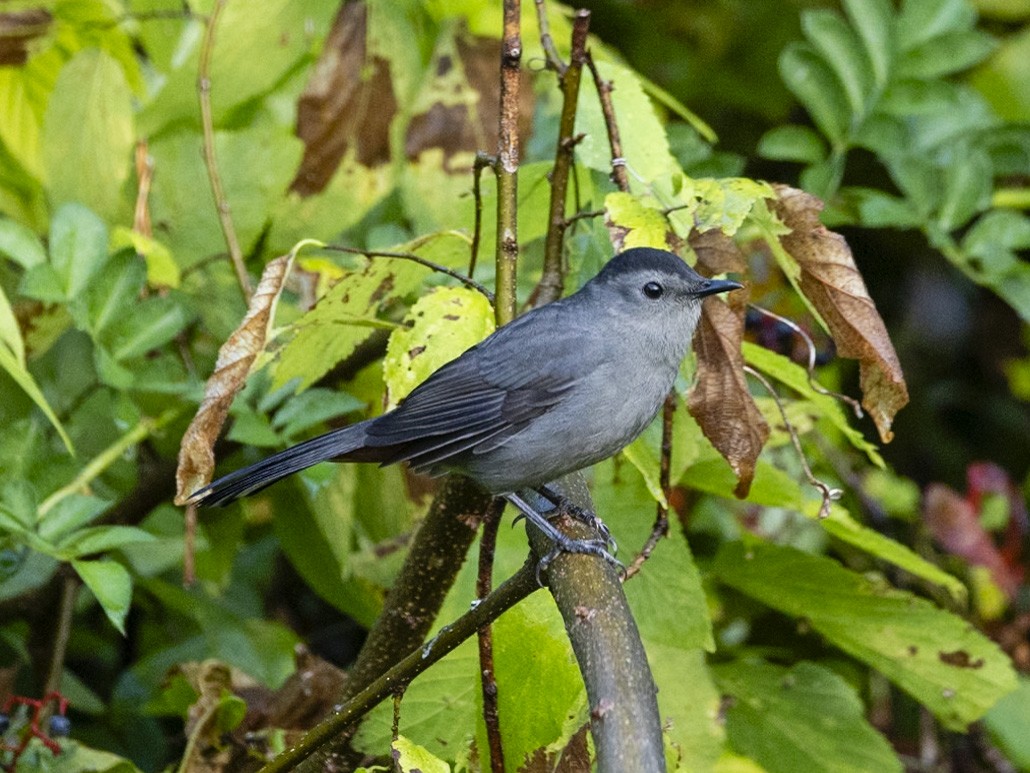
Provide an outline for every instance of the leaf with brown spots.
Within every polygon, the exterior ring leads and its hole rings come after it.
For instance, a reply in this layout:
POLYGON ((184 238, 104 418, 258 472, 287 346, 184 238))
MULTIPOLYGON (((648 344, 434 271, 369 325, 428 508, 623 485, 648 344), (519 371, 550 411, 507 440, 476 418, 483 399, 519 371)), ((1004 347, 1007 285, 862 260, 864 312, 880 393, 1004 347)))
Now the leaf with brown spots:
POLYGON ((688 410, 710 442, 729 463, 738 479, 735 494, 742 498, 746 496, 753 480, 757 459, 769 435, 769 427, 752 398, 746 380, 741 344, 744 330, 744 312, 746 301, 736 293, 727 302, 714 298, 705 301, 695 341, 698 363, 696 381, 687 398, 688 410))
POLYGON ((244 384, 253 362, 264 349, 282 287, 300 245, 289 253, 273 260, 267 264, 243 321, 220 348, 214 371, 207 382, 203 399, 181 442, 176 480, 177 485, 175 503, 184 506, 193 492, 210 482, 215 463, 213 449, 233 400, 244 384))
POLYGON ((859 360, 862 404, 875 423, 884 443, 892 439, 891 426, 894 416, 910 399, 896 352, 843 237, 827 229, 818 219, 824 203, 803 191, 777 184, 777 199, 772 210, 789 229, 790 233, 776 233, 773 223, 764 223, 766 237, 779 264, 834 339, 840 356, 859 360))

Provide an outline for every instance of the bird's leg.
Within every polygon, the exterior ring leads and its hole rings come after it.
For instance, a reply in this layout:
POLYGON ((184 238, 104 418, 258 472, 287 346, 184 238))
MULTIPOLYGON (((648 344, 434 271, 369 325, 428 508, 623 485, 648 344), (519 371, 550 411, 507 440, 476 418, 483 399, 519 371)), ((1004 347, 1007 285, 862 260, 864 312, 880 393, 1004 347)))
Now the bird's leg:
POLYGON ((568 515, 585 524, 599 533, 604 540, 609 551, 613 554, 617 552, 617 545, 609 529, 599 517, 593 512, 581 507, 563 494, 547 485, 543 485, 535 489, 536 492, 556 506, 559 513, 568 515))
POLYGON ((623 572, 624 566, 607 551, 607 543, 601 540, 584 540, 572 539, 553 526, 548 519, 517 493, 509 493, 501 496, 513 505, 554 543, 554 549, 541 559, 537 567, 537 578, 540 582, 540 575, 555 558, 562 553, 576 553, 592 555, 602 558, 623 572))

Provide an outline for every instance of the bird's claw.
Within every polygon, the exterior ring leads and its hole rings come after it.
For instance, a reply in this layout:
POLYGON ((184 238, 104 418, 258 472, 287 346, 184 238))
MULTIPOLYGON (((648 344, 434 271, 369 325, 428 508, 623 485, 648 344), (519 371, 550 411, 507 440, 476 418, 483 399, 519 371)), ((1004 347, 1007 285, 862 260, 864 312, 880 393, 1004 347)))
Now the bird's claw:
POLYGON ((564 553, 570 553, 590 555, 603 559, 618 570, 621 577, 625 576, 626 567, 607 550, 609 540, 594 539, 578 540, 566 538, 562 540, 556 540, 553 549, 540 559, 536 568, 536 579, 541 588, 544 584, 542 575, 556 558, 564 553))
POLYGON ((581 507, 562 495, 545 487, 542 493, 555 505, 556 513, 567 515, 583 523, 598 533, 603 540, 608 551, 613 554, 618 552, 618 546, 609 529, 600 517, 591 511, 581 507))

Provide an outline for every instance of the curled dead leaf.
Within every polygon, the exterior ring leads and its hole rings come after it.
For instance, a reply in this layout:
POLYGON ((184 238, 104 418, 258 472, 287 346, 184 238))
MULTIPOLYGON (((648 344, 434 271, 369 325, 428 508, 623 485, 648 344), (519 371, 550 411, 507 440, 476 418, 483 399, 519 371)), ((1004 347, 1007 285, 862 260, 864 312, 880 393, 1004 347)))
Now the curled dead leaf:
POLYGON ((214 372, 207 382, 203 399, 181 442, 176 479, 177 484, 175 500, 176 505, 185 505, 193 492, 210 482, 215 463, 213 449, 233 400, 243 386, 254 360, 264 349, 277 302, 297 251, 295 247, 289 254, 278 257, 267 264, 244 319, 219 350, 214 372))
POLYGON ((850 249, 842 236, 826 228, 818 219, 824 203, 803 191, 776 184, 777 199, 773 208, 776 214, 792 231, 779 237, 781 244, 798 266, 797 286, 826 324, 840 355, 859 361, 862 404, 875 423, 883 442, 889 442, 893 435, 890 429, 894 416, 910 399, 896 352, 854 261, 850 249))
POLYGON ((696 382, 687 397, 688 410, 710 442, 729 463, 739 480, 734 494, 742 498, 746 496, 753 480, 757 459, 769 435, 769 427, 751 396, 746 379, 741 344, 744 331, 744 313, 746 299, 731 297, 727 303, 713 297, 705 301, 695 340, 698 361, 696 382))

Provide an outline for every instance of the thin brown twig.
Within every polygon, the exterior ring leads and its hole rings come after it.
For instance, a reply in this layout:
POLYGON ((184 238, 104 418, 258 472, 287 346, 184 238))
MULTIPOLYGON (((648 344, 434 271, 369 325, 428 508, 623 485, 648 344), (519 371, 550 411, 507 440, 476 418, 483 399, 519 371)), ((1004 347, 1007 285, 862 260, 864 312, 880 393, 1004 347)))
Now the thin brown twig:
POLYGON ((449 276, 461 282, 467 286, 480 292, 492 302, 494 297, 492 293, 483 285, 457 271, 409 252, 402 252, 371 250, 340 245, 325 245, 322 249, 350 254, 361 255, 370 258, 382 257, 407 260, 413 262, 449 276))
POLYGON ((184 518, 184 541, 183 564, 183 586, 188 588, 193 586, 196 582, 195 559, 195 537, 198 523, 197 514, 197 507, 194 503, 186 507, 184 518))
MULTIPOLYGON (((673 423, 676 405, 676 394, 673 390, 667 397, 663 406, 662 421, 662 435, 659 474, 659 483, 668 503, 671 496, 671 457, 673 437, 673 423)), ((655 519, 650 535, 636 556, 624 572, 624 581, 629 579, 639 572, 644 563, 648 560, 659 541, 668 535, 669 529, 668 507, 661 502, 657 502, 655 519)))
MULTIPOLYGON (((531 300, 531 305, 539 306, 560 298, 564 288, 564 238, 568 222, 565 216, 565 207, 570 173, 577 141, 574 131, 582 71, 586 56, 586 47, 590 18, 590 11, 581 9, 575 13, 572 31, 570 64, 558 70, 563 102, 551 181, 548 228, 545 240, 543 271, 538 285, 531 300)), ((546 17, 542 0, 537 0, 538 13, 542 18, 546 17)), ((545 29, 542 22, 541 35, 545 29)))
POLYGON ((786 410, 774 388, 759 372, 750 366, 744 365, 744 371, 760 382, 775 402, 790 438, 799 458, 806 480, 821 493, 822 501, 818 515, 819 520, 829 516, 832 502, 839 500, 843 495, 843 490, 832 487, 815 477, 805 455, 795 428, 788 418, 786 410))
MULTIPOLYGON (((497 772, 505 770, 498 704, 498 687, 495 676, 491 626, 487 624, 478 630, 478 644, 483 705, 483 717, 487 735, 491 770, 497 772)), ((476 597, 480 601, 488 597, 492 589, 492 572, 498 531, 504 507, 504 499, 495 499, 488 512, 484 515, 480 546, 476 587, 476 597)))
POLYGON ((600 217, 606 215, 606 210, 591 210, 589 211, 581 211, 567 218, 565 223, 567 227, 580 220, 600 217))
POLYGON ((503 0, 503 30, 500 75, 500 101, 497 163, 495 167, 497 178, 496 291, 495 311, 498 326, 514 320, 516 309, 516 273, 518 254, 517 217, 517 174, 519 163, 518 107, 520 84, 520 66, 522 51, 520 24, 521 0, 503 0))
POLYGON ((201 48, 198 76, 198 88, 203 136, 203 156, 220 224, 235 274, 244 300, 248 305, 253 291, 250 278, 247 272, 231 215, 231 209, 225 194, 217 163, 211 102, 211 83, 209 75, 210 62, 213 50, 218 19, 228 0, 216 0, 207 20, 201 48))
MULTIPOLYGON (((560 78, 564 74, 567 66, 559 55, 550 32, 546 11, 545 0, 535 0, 536 9, 541 41, 548 67, 558 73, 560 78)), ((589 17, 589 11, 580 10, 576 13, 586 13, 589 17)))
POLYGON ((482 213, 481 176, 484 168, 495 168, 497 161, 496 157, 482 152, 477 152, 473 168, 473 193, 475 205, 474 223, 468 276, 473 278, 478 259, 481 240, 482 224, 482 213))
POLYGON ((621 139, 611 97, 611 93, 614 87, 611 81, 604 80, 601 76, 592 55, 588 51, 586 61, 591 71, 600 101, 607 131, 612 155, 612 179, 621 192, 629 192, 629 181, 621 143, 621 139))

